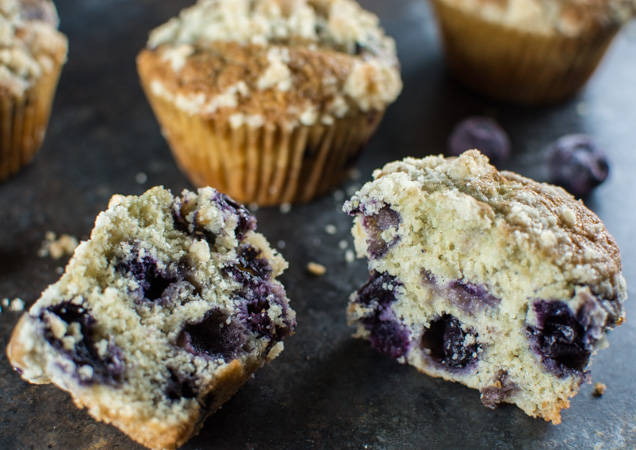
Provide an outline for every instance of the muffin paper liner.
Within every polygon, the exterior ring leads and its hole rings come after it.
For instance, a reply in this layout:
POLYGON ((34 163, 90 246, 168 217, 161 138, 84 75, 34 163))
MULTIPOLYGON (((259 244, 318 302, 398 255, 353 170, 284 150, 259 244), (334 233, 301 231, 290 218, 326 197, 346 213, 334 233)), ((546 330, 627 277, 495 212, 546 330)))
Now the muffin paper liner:
POLYGON ((556 34, 546 35, 519 30, 493 23, 449 5, 444 0, 432 0, 438 19, 448 66, 453 76, 466 86, 478 92, 500 100, 529 105, 554 103, 572 96, 584 85, 596 68, 616 34, 617 29, 609 29, 595 35, 567 36, 556 34))
POLYGON ((337 119, 331 125, 317 124, 310 126, 271 123, 256 127, 245 125, 233 127, 225 114, 222 118, 211 118, 201 114, 191 114, 179 108, 171 101, 152 92, 149 80, 142 79, 142 84, 178 165, 184 174, 197 186, 211 186, 227 194, 241 203, 254 203, 262 206, 306 202, 326 192, 344 179, 356 158, 381 120, 383 112, 375 111, 337 119))
POLYGON ((63 62, 55 62, 52 70, 43 74, 22 96, 15 96, 8 92, 0 93, 0 181, 3 181, 30 163, 40 148, 44 139, 57 86, 63 62))

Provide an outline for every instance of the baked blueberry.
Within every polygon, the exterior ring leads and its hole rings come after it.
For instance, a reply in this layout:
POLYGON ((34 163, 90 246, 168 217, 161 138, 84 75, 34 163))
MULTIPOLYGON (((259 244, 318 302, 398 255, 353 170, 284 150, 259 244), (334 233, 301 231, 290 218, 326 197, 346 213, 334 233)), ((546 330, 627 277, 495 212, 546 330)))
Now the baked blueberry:
POLYGON ((49 287, 16 327, 7 351, 10 361, 26 380, 39 383, 54 383, 70 393, 77 405, 85 406, 96 419, 112 423, 137 441, 151 448, 177 448, 196 432, 210 412, 216 411, 257 369, 275 357, 283 348, 282 340, 293 333, 296 322, 284 289, 277 278, 287 266, 285 260, 271 248, 263 236, 255 232, 256 222, 246 209, 211 188, 204 188, 175 197, 166 189, 157 186, 139 197, 113 196, 108 209, 97 217, 90 239, 79 246, 60 280, 49 287))
POLYGON ((511 147, 510 140, 507 133, 494 119, 484 116, 474 116, 465 119, 456 124, 449 137, 447 154, 450 156, 458 156, 464 152, 471 149, 476 149, 489 158, 492 163, 496 165, 508 159, 511 152, 511 147))
POLYGON ((347 311, 348 323, 356 329, 355 336, 370 341, 372 347, 429 375, 459 382, 480 391, 483 404, 491 408, 502 402, 514 403, 531 416, 560 423, 560 412, 588 378, 589 363, 607 331, 622 322, 626 293, 618 247, 597 216, 561 189, 538 183, 511 172, 498 172, 479 151, 470 150, 453 159, 436 156, 392 162, 374 172, 374 180, 365 184, 345 205, 344 211, 355 216, 352 231, 357 254, 366 257, 371 279, 351 296, 347 311), (378 236, 391 246, 378 246, 378 236), (392 213, 379 214, 389 207, 392 213))

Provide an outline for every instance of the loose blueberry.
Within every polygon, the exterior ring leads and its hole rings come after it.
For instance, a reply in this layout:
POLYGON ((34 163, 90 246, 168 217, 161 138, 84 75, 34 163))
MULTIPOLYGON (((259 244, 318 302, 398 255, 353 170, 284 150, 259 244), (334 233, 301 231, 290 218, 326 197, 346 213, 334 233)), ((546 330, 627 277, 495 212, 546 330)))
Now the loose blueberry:
POLYGON ((45 324, 44 337, 55 349, 66 355, 72 360, 78 370, 83 366, 90 366, 93 370, 93 375, 88 379, 77 374, 81 384, 89 385, 95 383, 114 385, 120 384, 123 380, 124 370, 123 355, 121 350, 110 340, 103 355, 98 351, 95 340, 96 328, 96 320, 89 313, 85 307, 69 301, 64 301, 59 304, 50 306, 43 311, 39 318, 45 324), (75 343, 72 349, 66 349, 62 339, 58 339, 53 332, 46 317, 46 313, 54 314, 69 325, 75 323, 79 324, 79 330, 81 334, 81 339, 75 343))
POLYGON ((169 377, 166 382, 164 390, 166 397, 172 400, 178 400, 182 398, 193 398, 197 396, 197 392, 198 390, 194 379, 189 375, 187 375, 176 369, 169 368, 169 377))
POLYGON ((560 376, 567 376, 571 371, 582 372, 588 364, 591 354, 591 350, 585 342, 585 329, 575 317, 572 311, 567 304, 561 301, 552 301, 538 300, 533 305, 537 318, 538 326, 529 326, 527 330, 533 341, 535 350, 542 356, 542 361, 548 369, 560 376))
POLYGON ((376 259, 384 256, 389 249, 399 241, 399 236, 396 235, 389 243, 382 238, 382 233, 390 228, 398 229, 401 222, 401 217, 399 213, 386 205, 379 210, 376 214, 370 215, 364 215, 362 221, 363 225, 367 231, 368 237, 367 239, 368 251, 370 259, 376 259))
POLYGON ((609 163, 607 157, 590 136, 582 134, 573 134, 562 137, 550 145, 548 160, 549 182, 561 186, 576 197, 584 197, 588 195, 609 176, 609 163))
POLYGON ((519 385, 509 380, 509 374, 504 370, 500 369, 497 374, 491 385, 481 389, 481 401, 484 406, 494 409, 498 404, 505 401, 519 391, 519 385))
POLYGON ((434 361, 440 364, 447 369, 456 370, 465 368, 474 362, 480 349, 477 339, 477 334, 471 330, 464 330, 459 320, 450 314, 446 314, 441 317, 430 324, 430 326, 423 335, 421 341, 421 345, 427 355, 434 361), (474 336, 473 343, 466 345, 466 338, 471 335, 474 336))
POLYGON ((483 116, 474 116, 463 120, 455 126, 448 140, 448 155, 453 156, 458 156, 467 150, 473 149, 477 149, 483 154, 487 156, 490 160, 495 165, 508 159, 511 152, 511 146, 509 138, 507 134, 497 122, 491 118, 483 116))
POLYGON ((206 313, 201 320, 193 323, 187 323, 179 334, 177 341, 177 345, 183 348, 190 353, 199 356, 205 356, 215 358, 221 358, 228 362, 237 357, 244 348, 246 344, 244 335, 245 329, 235 321, 229 321, 229 316, 219 309, 212 309, 206 313))

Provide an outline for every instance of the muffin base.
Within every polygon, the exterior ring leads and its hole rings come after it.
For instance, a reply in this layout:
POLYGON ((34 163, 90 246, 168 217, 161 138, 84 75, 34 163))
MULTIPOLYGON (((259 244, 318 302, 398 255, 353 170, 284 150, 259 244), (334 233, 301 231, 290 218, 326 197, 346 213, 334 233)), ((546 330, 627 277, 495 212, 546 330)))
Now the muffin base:
POLYGON ((444 0, 432 0, 438 19, 448 66, 453 77, 469 88, 495 99, 519 104, 536 105, 553 103, 567 99, 580 90, 594 72, 619 29, 607 29, 593 35, 573 37, 556 34, 545 35, 518 30, 487 21, 447 4, 444 0))
POLYGON ((362 149, 381 121, 384 111, 373 111, 337 119, 332 125, 316 124, 311 126, 279 124, 268 124, 256 127, 245 125, 233 127, 226 114, 221 118, 187 113, 172 102, 152 92, 149 81, 141 79, 144 89, 180 169, 195 186, 211 186, 229 195, 242 203, 253 203, 263 206, 307 202, 331 189, 345 179, 362 149))
POLYGON ((64 62, 54 61, 54 67, 46 73, 29 89, 20 97, 8 93, 0 96, 0 182, 15 174, 31 162, 43 143, 51 111, 57 85, 64 62))

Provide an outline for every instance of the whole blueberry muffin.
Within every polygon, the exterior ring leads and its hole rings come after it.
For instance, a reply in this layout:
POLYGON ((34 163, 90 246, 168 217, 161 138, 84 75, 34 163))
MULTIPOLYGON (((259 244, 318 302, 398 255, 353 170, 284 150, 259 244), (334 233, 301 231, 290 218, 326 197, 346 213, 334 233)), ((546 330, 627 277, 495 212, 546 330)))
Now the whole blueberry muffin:
POLYGON ((496 99, 523 104, 546 104, 566 99, 579 91, 595 70, 619 30, 636 12, 636 1, 630 0, 431 0, 438 19, 447 62, 452 74, 466 86, 496 99))
POLYGON ((591 356, 604 345, 605 332, 622 323, 626 292, 618 247, 597 216, 561 188, 539 183, 508 171, 498 172, 479 151, 471 150, 456 158, 431 157, 393 162, 374 173, 374 180, 363 186, 345 205, 345 211, 356 216, 353 231, 357 254, 368 258, 371 277, 366 284, 351 296, 348 311, 349 324, 357 328, 356 336, 369 340, 373 348, 403 363, 411 364, 426 374, 458 382, 481 391, 482 404, 493 408, 500 402, 514 403, 529 415, 560 424, 560 412, 587 379, 591 356))
POLYGON ((57 30, 59 20, 54 4, 48 0, 0 0, 0 124, 2 131, 0 138, 0 182, 16 173, 30 162, 41 147, 48 123, 57 84, 62 67, 66 60, 68 46, 66 36, 57 30))
POLYGON ((267 205, 307 201, 325 192, 343 179, 379 123, 388 104, 395 100, 402 87, 394 43, 379 26, 377 17, 352 0, 201 0, 151 32, 146 48, 137 56, 138 69, 143 87, 179 166, 196 186, 211 185, 239 201, 267 205))
POLYGON ((78 407, 85 407, 94 418, 113 424, 140 443, 151 448, 176 448, 200 430, 206 417, 215 411, 260 367, 278 355, 283 349, 283 339, 292 334, 295 327, 295 313, 290 307, 283 287, 275 278, 287 267, 284 259, 271 249, 263 236, 255 232, 255 220, 246 209, 211 188, 202 188, 197 193, 186 191, 174 198, 168 190, 156 186, 139 197, 114 196, 107 210, 98 216, 90 240, 80 243, 60 280, 46 289, 41 297, 17 324, 7 350, 8 358, 25 380, 35 383, 52 383, 69 392, 78 407))

